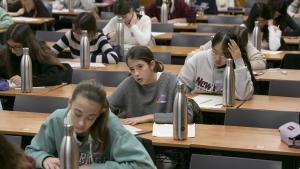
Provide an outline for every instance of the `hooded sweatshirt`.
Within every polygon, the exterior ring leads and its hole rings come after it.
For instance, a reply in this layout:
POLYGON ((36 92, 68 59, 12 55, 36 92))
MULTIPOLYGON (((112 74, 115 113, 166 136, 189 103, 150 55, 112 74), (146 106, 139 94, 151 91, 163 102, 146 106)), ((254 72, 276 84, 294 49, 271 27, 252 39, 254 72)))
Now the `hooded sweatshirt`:
MULTIPOLYGON (((192 93, 205 93, 218 94, 222 94, 223 86, 224 72, 225 68, 217 68, 214 64, 212 57, 212 49, 208 49, 210 50, 202 51, 197 53, 187 60, 181 70, 179 76, 180 80, 186 84, 192 93)), ((234 60, 235 66, 235 98, 241 100, 245 100, 249 99, 253 95, 254 89, 250 74, 241 57, 240 59, 234 60)))
MULTIPOLYGON (((105 169, 109 168, 120 169, 130 169, 134 168, 147 169, 152 169, 156 168, 148 154, 141 143, 128 131, 122 126, 118 118, 110 112, 107 126, 108 132, 108 145, 106 149, 102 154, 94 151, 93 147, 97 147, 90 135, 86 142, 81 142, 75 137, 78 147, 78 165, 89 165, 90 169, 105 169)), ((44 159, 49 156, 58 157, 60 156, 60 146, 64 136, 64 124, 68 119, 68 109, 59 109, 52 113, 41 127, 39 132, 33 139, 30 145, 26 147, 25 152, 36 160, 36 168, 43 168, 42 164, 44 159)))

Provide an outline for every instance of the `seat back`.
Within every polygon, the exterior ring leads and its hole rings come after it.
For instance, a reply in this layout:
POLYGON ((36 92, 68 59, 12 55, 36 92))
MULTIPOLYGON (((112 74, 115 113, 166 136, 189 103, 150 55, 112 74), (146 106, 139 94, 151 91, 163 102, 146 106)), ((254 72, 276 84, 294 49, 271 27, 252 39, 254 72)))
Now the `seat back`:
POLYGON ((101 11, 101 19, 105 20, 109 20, 115 16, 114 12, 101 11))
POLYGON ((208 23, 213 23, 228 24, 243 24, 243 16, 238 15, 236 16, 229 16, 213 15, 208 15, 208 23))
POLYGON ((35 35, 37 39, 37 40, 42 41, 55 42, 59 40, 65 33, 63 32, 48 31, 44 31, 38 30, 35 35))
POLYGON ((299 112, 281 111, 268 110, 250 109, 242 109, 238 108, 240 109, 226 109, 224 125, 242 126, 249 127, 269 128, 273 128, 277 129, 278 128, 282 125, 288 122, 294 122, 299 123, 299 112))
POLYGON ((173 34, 171 41, 171 45, 174 46, 182 46, 199 47, 201 45, 202 45, 211 40, 213 38, 210 36, 201 36, 197 35, 181 34, 173 34))
POLYGON ((154 58, 154 59, 163 63, 164 64, 171 64, 171 54, 166 52, 153 52, 154 58))
POLYGON ((285 69, 300 69, 300 55, 298 54, 286 54, 282 60, 281 63, 280 68, 285 69))
POLYGON ((219 26, 215 25, 203 24, 198 24, 197 28, 197 32, 212 33, 224 32, 228 32, 228 31, 232 30, 233 26, 219 26))
POLYGON ((18 94, 15 98, 14 106, 13 110, 16 111, 21 111, 36 112, 47 113, 51 113, 57 109, 63 108, 67 107, 68 103, 68 99, 66 98, 53 97, 39 96, 19 95, 18 94))
POLYGON ((129 72, 125 72, 101 71, 95 71, 75 69, 76 70, 73 70, 72 78, 72 82, 73 84, 77 84, 82 81, 84 80, 88 80, 93 79, 97 82, 100 83, 105 86, 111 87, 115 87, 119 85, 122 81, 130 75, 129 72))
POLYGON ((108 22, 98 22, 96 23, 97 27, 98 30, 102 30, 106 25, 108 22))
POLYGON ((151 31, 154 32, 172 32, 174 31, 174 27, 173 24, 168 24, 156 23, 152 23, 151 31))
POLYGON ((300 81, 294 81, 276 80, 271 80, 269 84, 269 95, 274 96, 278 96, 295 97, 300 97, 300 81))
POLYGON ((220 156, 212 155, 192 154, 191 158, 190 167, 189 169, 200 169, 198 168, 205 169, 234 169, 232 168, 239 169, 281 169, 282 167, 282 162, 278 161, 265 160, 245 158, 233 157, 220 156))

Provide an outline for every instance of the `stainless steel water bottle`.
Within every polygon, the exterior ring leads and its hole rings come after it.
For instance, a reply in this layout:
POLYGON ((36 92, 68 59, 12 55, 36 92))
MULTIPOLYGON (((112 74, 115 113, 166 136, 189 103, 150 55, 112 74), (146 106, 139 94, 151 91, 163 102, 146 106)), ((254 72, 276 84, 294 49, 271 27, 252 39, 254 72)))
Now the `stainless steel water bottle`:
POLYGON ((145 7, 144 6, 140 6, 139 11, 140 16, 141 15, 145 15, 145 7))
POLYGON ((233 106, 234 102, 235 94, 235 76, 233 66, 233 60, 231 59, 227 59, 226 67, 224 73, 223 91, 223 106, 228 107, 229 107, 233 106))
POLYGON ((125 57, 124 48, 124 24, 121 17, 118 17, 117 27, 116 32, 116 38, 115 45, 117 48, 116 47, 117 52, 121 57, 125 57))
POLYGON ((82 69, 88 69, 90 66, 90 46, 88 37, 87 32, 87 30, 82 30, 81 33, 82 34, 80 42, 80 65, 82 69))
POLYGON ((74 10, 74 0, 68 0, 68 8, 69 12, 73 12, 74 10))
POLYGON ((21 61, 21 91, 24 93, 30 93, 32 90, 32 63, 31 59, 29 55, 29 48, 23 48, 23 55, 21 61))
POLYGON ((2 8, 6 10, 7 11, 8 11, 8 7, 7 0, 2 0, 2 8))
POLYGON ((63 139, 61 143, 60 152, 60 168, 63 169, 78 169, 78 154, 77 145, 75 140, 73 136, 73 126, 69 124, 65 124, 64 127, 64 135, 63 139))
POLYGON ((176 88, 176 93, 173 108, 173 138, 176 140, 183 140, 187 139, 188 130, 187 117, 188 112, 187 107, 187 106, 186 88, 183 82, 178 81, 176 88))
POLYGON ((161 18, 161 23, 168 23, 168 15, 169 9, 168 8, 168 4, 167 0, 163 0, 163 2, 161 8, 161 15, 160 20, 161 18))
POLYGON ((255 21, 255 26, 253 32, 253 43, 254 47, 256 47, 260 52, 261 48, 262 38, 262 33, 260 28, 259 23, 258 21, 255 21))

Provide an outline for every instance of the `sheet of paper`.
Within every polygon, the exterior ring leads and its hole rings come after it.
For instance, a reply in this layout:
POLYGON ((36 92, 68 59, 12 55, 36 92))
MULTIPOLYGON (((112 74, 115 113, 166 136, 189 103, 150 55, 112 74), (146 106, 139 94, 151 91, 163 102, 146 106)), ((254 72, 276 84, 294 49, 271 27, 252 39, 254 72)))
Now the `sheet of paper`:
MULTIPOLYGON (((80 62, 64 62, 66 61, 62 62, 62 63, 66 63, 71 64, 69 65, 73 68, 80 68, 80 62)), ((102 63, 90 63, 90 66, 92 67, 101 68, 106 66, 102 63)))
MULTIPOLYGON (((158 124, 154 123, 153 126, 153 131, 152 135, 156 137, 173 137, 173 124, 158 124)), ((189 124, 188 127, 188 137, 193 138, 191 137, 195 137, 195 124, 189 124)))
POLYGON ((130 133, 134 135, 139 134, 136 132, 142 131, 142 130, 133 126, 129 125, 123 125, 130 133))
POLYGON ((263 49, 260 51, 264 54, 271 54, 273 55, 278 54, 283 52, 281 51, 277 51, 265 50, 263 49))
POLYGON ((18 22, 29 21, 27 22, 32 21, 36 21, 40 19, 28 17, 13 17, 13 21, 17 22, 20 21, 18 22))
POLYGON ((222 96, 209 95, 205 95, 201 94, 201 95, 196 96, 192 98, 197 104, 200 108, 221 108, 223 105, 222 106, 223 100, 222 96))
POLYGON ((164 32, 152 32, 152 34, 151 32, 152 36, 155 36, 153 37, 158 36, 166 33, 164 32))
POLYGON ((174 26, 188 26, 190 24, 188 23, 174 23, 174 26))

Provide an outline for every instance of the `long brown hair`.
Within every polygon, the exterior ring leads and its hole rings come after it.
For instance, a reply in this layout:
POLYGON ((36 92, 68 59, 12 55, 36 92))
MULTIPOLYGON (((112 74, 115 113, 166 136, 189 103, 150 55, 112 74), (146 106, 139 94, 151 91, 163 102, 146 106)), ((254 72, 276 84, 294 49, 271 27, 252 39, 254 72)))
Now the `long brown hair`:
MULTIPOLYGON (((12 24, 8 29, 6 33, 7 33, 7 41, 12 40, 17 43, 21 43, 23 47, 28 47, 29 49, 29 54, 32 60, 35 60, 41 63, 51 65, 57 65, 64 69, 66 68, 59 62, 59 61, 56 57, 56 56, 46 44, 38 42, 29 25, 27 24, 12 24)), ((9 48, 6 48, 6 53, 8 61, 9 61, 13 54, 9 48)))
POLYGON ((106 93, 103 88, 102 85, 98 84, 93 80, 88 80, 90 81, 83 81, 78 84, 73 93, 70 101, 74 101, 78 95, 85 97, 85 98, 98 104, 101 106, 100 114, 99 116, 90 128, 90 132, 91 136, 95 142, 99 145, 96 150, 98 152, 102 152, 106 149, 107 145, 108 131, 107 127, 109 112, 109 106, 108 102, 106 98, 106 93))
POLYGON ((145 62, 149 65, 151 61, 155 61, 154 72, 162 72, 164 70, 164 66, 163 63, 154 59, 154 55, 153 54, 149 48, 145 46, 136 46, 129 49, 129 50, 126 57, 126 63, 128 63, 128 59, 141 60, 145 62))

